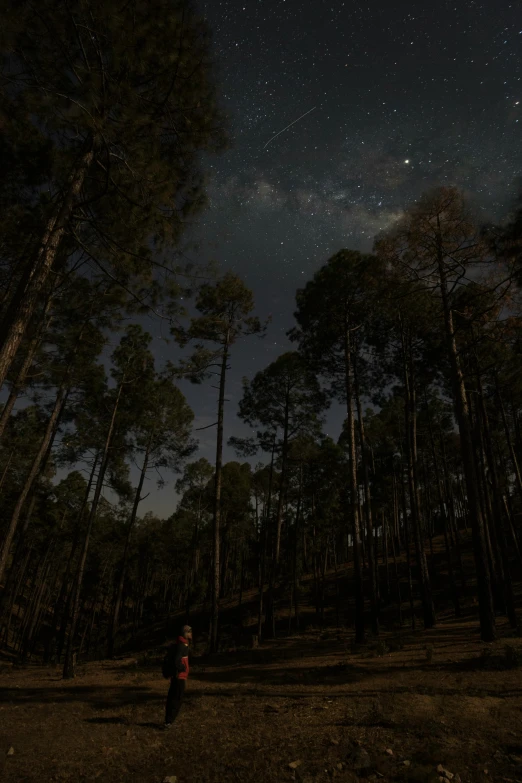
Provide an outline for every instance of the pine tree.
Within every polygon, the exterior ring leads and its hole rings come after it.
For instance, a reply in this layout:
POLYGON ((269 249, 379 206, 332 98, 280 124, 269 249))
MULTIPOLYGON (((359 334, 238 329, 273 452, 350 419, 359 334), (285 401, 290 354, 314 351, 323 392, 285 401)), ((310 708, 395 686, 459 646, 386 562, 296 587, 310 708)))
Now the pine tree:
MULTIPOLYGON (((135 491, 126 531, 123 556, 116 588, 115 599, 109 631, 107 653, 109 657, 113 656, 128 560, 130 540, 136 521, 145 481, 150 471, 156 471, 160 476, 162 468, 174 472, 179 472, 183 462, 194 449, 195 445, 191 440, 193 414, 179 389, 166 377, 156 376, 152 372, 150 378, 142 377, 140 384, 134 384, 131 391, 125 398, 123 415, 129 419, 129 428, 132 439, 131 448, 133 459, 141 463, 139 478, 135 491)), ((153 358, 151 354, 147 359, 153 367, 153 358)))
MULTIPOLYGON (((354 385, 354 358, 360 344, 355 335, 367 322, 372 310, 372 303, 378 300, 379 286, 382 280, 383 266, 377 258, 352 251, 342 250, 331 258, 305 287, 297 292, 297 309, 295 316, 298 326, 291 333, 291 337, 299 342, 300 349, 319 374, 329 381, 332 393, 345 402, 347 414, 346 435, 348 440, 351 531, 353 536, 356 604, 355 628, 357 641, 364 641, 364 602, 362 560, 362 524, 357 481, 357 456, 354 411, 356 392, 354 385)), ((376 581, 372 579, 372 591, 376 581)))
POLYGON ((496 636, 490 570, 487 556, 486 533, 478 493, 479 476, 476 455, 474 449, 469 403, 456 336, 454 314, 451 301, 451 293, 461 283, 470 265, 479 263, 485 257, 486 249, 480 241, 478 230, 459 191, 453 188, 440 188, 423 196, 419 202, 408 211, 396 227, 385 237, 377 242, 376 249, 380 256, 395 265, 409 280, 428 280, 438 293, 446 340, 446 350, 450 365, 456 417, 459 429, 467 495, 474 539, 474 551, 478 582, 481 634, 484 641, 492 641, 496 636))
POLYGON ((79 616, 81 591, 93 525, 96 519, 107 472, 110 466, 116 445, 121 446, 128 420, 122 413, 125 396, 132 387, 150 378, 152 358, 148 349, 151 337, 136 325, 130 325, 112 355, 113 363, 112 373, 116 386, 107 391, 105 398, 97 401, 102 404, 102 415, 103 423, 100 431, 103 435, 103 441, 97 445, 99 466, 86 523, 77 571, 75 577, 70 616, 70 626, 63 672, 64 679, 75 677, 75 670, 73 653, 79 616))
MULTIPOLYGON (((33 179, 32 198, 41 207, 30 242, 6 249, 17 268, 0 324, 0 386, 5 378, 50 275, 62 268, 71 252, 80 251, 89 261, 128 288, 134 275, 150 283, 155 256, 178 241, 187 217, 205 202, 198 155, 202 152, 217 149, 223 141, 221 117, 215 106, 215 87, 212 79, 208 29, 198 15, 191 0, 155 0, 151 3, 120 4, 111 0, 83 0, 73 6, 52 0, 35 3, 29 0, 20 4, 7 2, 1 17, 3 59, 2 86, 5 113, 18 118, 7 126, 13 132, 22 133, 27 146, 35 136, 34 145, 42 149, 43 169, 33 179)), ((24 187, 29 172, 15 189, 16 202, 27 213, 24 187)), ((13 138, 6 141, 20 167, 25 165, 13 138)))
POLYGON ((220 527, 221 505, 222 461, 226 378, 231 347, 242 337, 263 334, 264 328, 259 319, 251 315, 254 305, 253 295, 237 275, 228 272, 213 285, 207 283, 200 288, 195 305, 201 315, 194 317, 187 331, 175 328, 174 333, 179 342, 183 344, 192 339, 198 340, 194 354, 189 361, 181 364, 180 371, 194 382, 199 382, 213 375, 219 376, 217 422, 213 426, 217 426, 213 530, 213 577, 210 646, 211 652, 217 652, 218 639, 220 577, 220 527), (205 343, 215 344, 214 348, 205 347, 205 343))
POLYGON ((289 352, 282 355, 265 369, 257 374, 251 382, 244 381, 243 396, 239 405, 239 417, 252 426, 264 428, 258 435, 258 441, 269 443, 275 431, 279 442, 277 449, 279 454, 281 471, 274 529, 272 539, 272 561, 267 619, 267 635, 273 636, 275 632, 273 608, 273 591, 279 567, 284 500, 287 489, 288 457, 291 440, 298 436, 319 431, 321 414, 326 404, 325 396, 321 391, 315 375, 298 352, 289 352))

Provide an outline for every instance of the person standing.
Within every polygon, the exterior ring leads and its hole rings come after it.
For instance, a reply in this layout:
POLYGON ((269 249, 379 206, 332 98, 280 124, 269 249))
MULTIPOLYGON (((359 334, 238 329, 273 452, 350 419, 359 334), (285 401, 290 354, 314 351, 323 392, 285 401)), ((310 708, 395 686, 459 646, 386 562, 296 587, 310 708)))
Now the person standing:
POLYGON ((164 676, 170 679, 170 685, 167 697, 164 729, 169 729, 179 713, 184 696, 185 690, 185 685, 189 675, 189 644, 192 639, 192 630, 190 626, 185 625, 182 630, 182 635, 178 637, 176 644, 171 645, 167 651, 163 665, 163 670, 164 676))

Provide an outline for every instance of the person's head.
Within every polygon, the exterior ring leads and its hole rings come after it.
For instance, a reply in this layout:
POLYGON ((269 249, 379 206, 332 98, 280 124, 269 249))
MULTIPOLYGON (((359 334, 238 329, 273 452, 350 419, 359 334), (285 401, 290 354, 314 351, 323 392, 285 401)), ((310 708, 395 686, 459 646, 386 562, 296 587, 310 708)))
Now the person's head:
POLYGON ((187 641, 191 641, 192 639, 192 628, 188 625, 184 625, 182 631, 182 635, 187 641))

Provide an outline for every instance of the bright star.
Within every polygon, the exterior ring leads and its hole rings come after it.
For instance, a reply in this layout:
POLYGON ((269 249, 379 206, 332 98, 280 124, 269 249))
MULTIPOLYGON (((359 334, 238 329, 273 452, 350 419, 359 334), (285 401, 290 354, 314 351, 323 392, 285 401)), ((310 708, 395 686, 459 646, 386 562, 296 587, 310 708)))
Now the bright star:
POLYGON ((410 160, 409 162, 409 159, 407 159, 403 162, 406 164, 409 164, 410 160))

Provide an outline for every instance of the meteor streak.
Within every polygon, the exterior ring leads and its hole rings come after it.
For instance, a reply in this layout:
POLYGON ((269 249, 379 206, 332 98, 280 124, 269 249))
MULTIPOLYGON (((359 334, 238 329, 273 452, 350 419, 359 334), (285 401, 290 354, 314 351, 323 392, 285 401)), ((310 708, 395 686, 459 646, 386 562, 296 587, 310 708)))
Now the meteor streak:
POLYGON ((278 136, 288 129, 293 125, 317 108, 315 105, 314 107, 306 112, 277 133, 267 141, 263 148, 264 149, 278 136))

